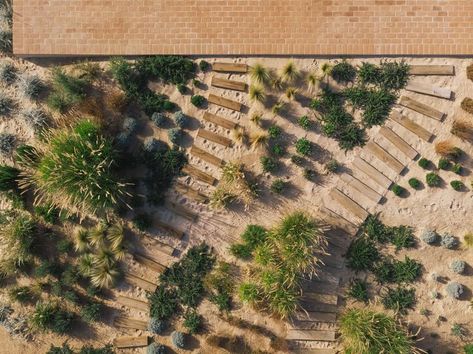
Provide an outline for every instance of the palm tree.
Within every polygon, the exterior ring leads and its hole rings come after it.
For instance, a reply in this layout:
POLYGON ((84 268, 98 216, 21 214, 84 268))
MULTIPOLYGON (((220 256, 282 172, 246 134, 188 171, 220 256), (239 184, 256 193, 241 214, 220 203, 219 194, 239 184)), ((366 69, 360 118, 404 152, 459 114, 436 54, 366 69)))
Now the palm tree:
POLYGON ((262 86, 258 85, 251 85, 249 91, 249 96, 251 101, 256 101, 262 103, 264 102, 266 96, 264 90, 262 86))
POLYGON ((283 83, 288 83, 293 82, 299 77, 300 73, 295 64, 291 59, 281 70, 280 77, 283 83))
POLYGON ((270 74, 268 70, 261 64, 260 63, 256 63, 256 64, 250 67, 249 70, 250 77, 251 79, 255 84, 262 85, 269 82, 270 80, 270 74))

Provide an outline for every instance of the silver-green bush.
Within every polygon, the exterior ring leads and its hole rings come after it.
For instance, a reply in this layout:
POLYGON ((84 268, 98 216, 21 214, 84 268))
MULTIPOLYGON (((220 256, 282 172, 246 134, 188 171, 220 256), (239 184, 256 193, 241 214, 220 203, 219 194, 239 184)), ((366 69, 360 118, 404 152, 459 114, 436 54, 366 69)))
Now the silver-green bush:
POLYGON ((442 234, 441 245, 444 247, 448 249, 453 249, 457 247, 459 243, 458 239, 454 236, 450 234, 447 233, 443 235, 442 234))
POLYGON ((464 291, 463 285, 457 282, 451 282, 447 285, 446 290, 447 294, 451 297, 455 298, 456 299, 460 298, 464 291))
POLYGON ((439 238, 439 236, 435 231, 431 230, 426 230, 422 233, 421 238, 425 243, 429 244, 433 244, 437 242, 439 238))
POLYGON ((458 274, 462 274, 464 272, 466 265, 465 261, 461 260, 455 260, 451 263, 450 267, 452 271, 458 274))
POLYGON ((177 331, 173 331, 171 335, 171 339, 173 344, 176 348, 184 348, 185 346, 185 334, 181 332, 177 331))

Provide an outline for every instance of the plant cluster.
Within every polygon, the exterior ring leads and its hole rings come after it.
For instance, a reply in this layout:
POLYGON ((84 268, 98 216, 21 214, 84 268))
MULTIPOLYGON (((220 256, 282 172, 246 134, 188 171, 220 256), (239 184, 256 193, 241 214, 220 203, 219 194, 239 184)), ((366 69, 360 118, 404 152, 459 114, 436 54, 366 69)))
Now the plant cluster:
POLYGON ((249 183, 241 165, 237 163, 228 162, 222 168, 222 175, 218 186, 211 198, 211 205, 218 208, 227 206, 232 201, 237 201, 242 203, 247 209, 254 198, 254 192, 249 183))
POLYGON ((411 288, 411 289, 401 287, 394 289, 389 289, 382 295, 382 299, 381 301, 385 308, 388 309, 398 311, 402 313, 405 313, 407 309, 411 309, 415 303, 415 289, 411 288))
POLYGON ((209 301, 215 304, 218 308, 220 312, 227 312, 231 310, 232 304, 232 298, 234 290, 233 272, 231 264, 224 262, 219 262, 213 271, 207 274, 204 280, 204 286, 209 295, 209 301))
POLYGON ((382 243, 389 242, 396 246, 396 249, 407 248, 412 247, 415 243, 413 229, 409 227, 403 225, 397 226, 387 226, 382 223, 379 219, 379 215, 370 215, 366 220, 362 226, 362 231, 365 236, 370 239, 382 243))
POLYGON ((381 283, 395 283, 399 284, 404 283, 411 283, 418 279, 422 272, 422 268, 421 264, 414 260, 409 258, 406 255, 404 261, 385 259, 375 265, 373 271, 377 279, 381 283))
POLYGON ((51 345, 50 349, 45 354, 114 354, 115 352, 110 344, 103 347, 97 348, 91 347, 93 346, 86 345, 81 348, 77 350, 72 349, 66 341, 61 347, 51 345))
POLYGON ((469 120, 463 119, 458 119, 453 122, 452 126, 451 131, 452 134, 457 136, 460 138, 469 142, 473 142, 473 125, 469 120))
POLYGON ((446 289, 447 294, 451 297, 458 299, 460 298, 464 291, 463 285, 457 282, 451 282, 447 284, 446 289))
POLYGON ((278 225, 268 232, 266 240, 254 249, 254 267, 249 281, 240 284, 239 292, 241 300, 252 305, 258 304, 258 308, 263 308, 274 314, 284 318, 290 315, 297 309, 300 290, 300 282, 303 277, 310 277, 316 274, 319 261, 318 255, 323 254, 327 243, 321 225, 315 220, 301 212, 296 212, 284 218, 278 225))
POLYGON ((418 162, 418 164, 421 168, 426 169, 428 169, 432 164, 433 163, 429 160, 425 158, 420 158, 418 162))
POLYGON ((230 251, 235 257, 243 259, 247 259, 251 258, 255 249, 263 244, 266 240, 268 236, 268 232, 263 226, 250 224, 246 228, 244 232, 240 236, 243 242, 231 245, 230 251))
POLYGON ((422 233, 421 238, 425 243, 429 244, 433 244, 437 243, 439 239, 439 235, 433 230, 426 230, 422 233))
POLYGON ((46 302, 38 302, 36 305, 35 310, 32 316, 31 321, 34 327, 44 331, 49 331, 60 334, 64 334, 70 330, 71 324, 73 318, 73 314, 62 309, 57 305, 52 303, 46 302))
POLYGON ((79 78, 67 73, 62 68, 55 68, 52 73, 52 90, 48 98, 48 104, 50 108, 61 113, 68 111, 71 107, 80 103, 85 99, 87 90, 89 88, 90 82, 85 79, 79 78))
POLYGON ((368 302, 368 286, 367 282, 359 279, 354 279, 350 284, 347 293, 348 296, 358 301, 366 303, 368 302))
POLYGON ((330 73, 331 77, 336 81, 340 83, 345 83, 352 82, 356 79, 357 72, 356 68, 346 61, 342 61, 333 66, 330 73))

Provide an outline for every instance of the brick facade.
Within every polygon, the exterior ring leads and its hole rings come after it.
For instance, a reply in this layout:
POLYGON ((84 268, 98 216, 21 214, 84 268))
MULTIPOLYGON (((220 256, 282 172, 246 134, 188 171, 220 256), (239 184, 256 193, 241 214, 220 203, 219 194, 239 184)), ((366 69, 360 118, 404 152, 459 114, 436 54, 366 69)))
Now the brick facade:
POLYGON ((441 55, 473 55, 473 0, 13 0, 14 12, 13 36, 14 53, 18 55, 118 55, 167 54, 222 55, 441 55))

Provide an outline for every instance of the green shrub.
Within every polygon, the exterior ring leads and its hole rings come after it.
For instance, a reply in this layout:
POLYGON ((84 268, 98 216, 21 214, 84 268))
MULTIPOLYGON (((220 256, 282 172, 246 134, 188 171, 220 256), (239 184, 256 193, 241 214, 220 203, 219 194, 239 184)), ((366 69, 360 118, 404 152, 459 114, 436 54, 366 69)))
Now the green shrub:
POLYGON ((201 71, 205 71, 209 70, 210 66, 211 66, 210 63, 204 60, 201 60, 199 63, 199 68, 201 71))
POLYGON ((93 303, 89 303, 84 306, 81 310, 80 314, 82 319, 86 322, 91 323, 97 322, 100 318, 102 314, 102 310, 103 306, 100 303, 94 302, 93 303))
POLYGON ((141 231, 145 231, 151 227, 152 225, 152 220, 151 216, 147 213, 140 213, 135 216, 132 221, 134 226, 139 230, 141 231))
POLYGON ((460 191, 464 189, 465 186, 462 181, 456 180, 450 182, 451 187, 456 191, 460 191))
POLYGON ((187 93, 188 89, 186 85, 182 84, 178 84, 177 86, 177 90, 183 95, 187 93))
POLYGON ((402 196, 404 195, 406 191, 405 188, 396 184, 394 184, 391 189, 396 196, 402 196))
POLYGON ((389 289, 382 295, 382 299, 381 301, 385 308, 397 311, 401 313, 405 313, 408 309, 412 309, 415 303, 415 289, 409 289, 400 287, 395 289, 389 289))
POLYGON ((452 172, 457 173, 455 174, 461 175, 463 171, 463 168, 461 164, 457 163, 452 166, 452 172))
POLYGON ((263 170, 263 172, 267 172, 271 173, 276 171, 278 167, 278 162, 272 158, 267 156, 264 156, 260 158, 260 160, 263 170))
POLYGON ((365 103, 363 107, 362 119, 365 126, 370 127, 383 124, 390 114, 392 105, 396 102, 397 97, 393 94, 386 90, 383 89, 379 90, 369 90, 367 93, 367 98, 365 103))
POLYGON ((421 168, 426 169, 430 168, 430 167, 432 164, 433 163, 429 160, 425 158, 421 158, 420 160, 419 158, 418 164, 421 168))
POLYGON ((230 253, 234 256, 241 259, 247 259, 251 258, 252 254, 252 249, 249 245, 245 244, 232 244, 230 247, 230 253))
POLYGON ((415 240, 414 236, 413 229, 407 226, 402 225, 400 226, 390 228, 392 233, 391 239, 391 243, 396 247, 396 250, 399 250, 403 248, 409 248, 415 246, 415 240))
POLYGON ((19 175, 20 171, 17 169, 13 167, 5 165, 0 165, 0 191, 16 190, 18 186, 17 183, 17 179, 19 175))
POLYGON ((305 116, 301 116, 298 121, 299 126, 303 128, 304 130, 308 130, 311 128, 312 122, 307 115, 303 115, 305 116))
POLYGON ((155 342, 153 342, 147 346, 146 350, 146 354, 164 354, 168 353, 166 348, 165 346, 155 342))
POLYGON ((392 236, 392 230, 384 225, 379 219, 379 215, 373 214, 368 216, 368 217, 363 224, 361 228, 364 234, 371 240, 378 242, 384 243, 391 240, 392 236))
POLYGON ((285 188, 287 183, 283 180, 279 178, 275 180, 274 180, 271 185, 270 188, 271 191, 275 193, 280 194, 283 192, 285 188))
POLYGON ((193 95, 191 98, 191 103, 195 106, 199 108, 202 108, 204 105, 206 101, 205 97, 204 97, 200 95, 193 95))
POLYGON ((79 103, 85 99, 87 89, 89 84, 86 80, 67 74, 60 68, 55 68, 52 73, 52 91, 48 99, 48 104, 52 110, 56 110, 63 113, 69 109, 73 105, 79 103))
POLYGON ((182 56, 166 55, 160 55, 156 56, 150 56, 141 58, 137 63, 136 67, 137 67, 139 73, 149 78, 155 78, 159 79, 165 83, 180 84, 185 84, 186 82, 194 77, 196 67, 194 62, 188 58, 182 56))
POLYGON ((77 294, 74 290, 66 290, 62 295, 63 298, 73 304, 78 304, 79 302, 79 298, 77 294))
POLYGON ((51 345, 50 349, 45 353, 48 354, 74 354, 74 352, 67 342, 64 342, 61 347, 56 347, 58 346, 51 345))
POLYGON ((165 285, 161 285, 157 287, 156 291, 149 296, 150 310, 150 316, 158 320, 167 320, 173 316, 177 309, 178 305, 178 300, 176 292, 172 289, 166 289, 165 285))
POLYGON ((35 276, 38 277, 45 277, 49 275, 53 276, 54 277, 59 278, 60 275, 62 271, 62 269, 59 263, 54 261, 44 260, 35 268, 35 276))
POLYGON ((379 259, 379 255, 378 251, 375 246, 374 242, 364 237, 360 237, 351 242, 346 255, 347 261, 347 265, 355 271, 359 271, 372 270, 375 262, 379 259))
POLYGON ((275 125, 273 125, 268 128, 268 134, 270 137, 271 138, 275 139, 280 137, 282 133, 282 131, 280 127, 275 125))
POLYGON ((336 173, 340 169, 340 165, 338 161, 334 159, 330 159, 325 165, 325 170, 330 173, 336 173))
POLYGON ((381 80, 380 84, 384 89, 391 90, 399 90, 403 88, 407 85, 409 78, 410 66, 403 61, 399 62, 392 62, 384 61, 380 64, 381 74, 381 80))
POLYGON ((362 309, 357 309, 353 308, 346 311, 340 318, 340 326, 341 340, 345 353, 358 354, 364 353, 368 354, 383 353, 410 353, 414 354, 420 352, 414 347, 415 341, 412 335, 401 325, 397 318, 380 312, 378 313, 366 308, 362 309))
POLYGON ((346 61, 341 62, 334 65, 331 71, 331 75, 334 80, 341 83, 345 83, 354 81, 357 72, 355 67, 354 67, 346 61))
POLYGON ((31 319, 33 326, 41 330, 55 332, 53 333, 63 334, 67 332, 70 328, 73 314, 65 311, 60 308, 56 305, 51 303, 46 303, 40 302, 36 304, 36 307, 31 319))
POLYGON ((463 347, 464 353, 465 354, 473 354, 473 344, 468 344, 463 347))
POLYGON ((8 290, 8 294, 11 300, 23 303, 32 301, 34 298, 34 294, 30 287, 26 286, 17 286, 8 290))
POLYGON ((64 239, 59 240, 56 245, 57 250, 59 254, 66 254, 72 252, 73 248, 73 242, 70 240, 64 238, 64 239))
POLYGON ((310 155, 312 151, 312 143, 308 140, 305 138, 301 138, 296 141, 296 149, 297 153, 301 155, 306 156, 310 155))
POLYGON ((231 264, 224 262, 219 262, 218 266, 208 274, 205 276, 204 283, 205 288, 209 294, 209 299, 212 303, 216 304, 220 312, 227 312, 231 310, 232 302, 232 295, 234 291, 234 276, 233 267, 231 264))
POLYGON ((406 256, 405 257, 404 261, 397 261, 397 260, 393 262, 393 278, 394 282, 398 283, 409 283, 413 282, 418 279, 421 275, 422 271, 422 265, 416 261, 406 256))
POLYGON ((433 172, 426 174, 426 182, 429 187, 439 187, 441 184, 441 179, 439 175, 433 172))
POLYGON ((257 285, 252 283, 242 283, 239 288, 239 296, 242 302, 244 303, 255 304, 260 298, 260 291, 257 285))
POLYGON ((356 300, 366 303, 368 302, 368 286, 367 282, 359 279, 356 279, 351 282, 346 295, 356 300))
POLYGON ((253 250, 257 247, 263 244, 266 240, 268 236, 268 234, 267 230, 263 227, 259 225, 249 224, 241 235, 242 240, 253 250))
POLYGON ((377 84, 381 82, 382 81, 381 72, 380 68, 377 65, 365 62, 364 61, 360 67, 359 65, 358 73, 359 79, 360 77, 360 81, 363 85, 370 84, 377 84))
POLYGON ((274 155, 279 156, 283 156, 285 153, 285 148, 279 144, 274 144, 271 150, 274 155))
POLYGON ((410 178, 408 181, 409 185, 413 188, 415 189, 419 189, 421 186, 421 182, 416 178, 410 178))
POLYGON ((168 137, 170 142, 174 144, 178 144, 181 139, 183 135, 183 133, 182 129, 178 128, 173 128, 168 130, 168 137))
POLYGON ((188 124, 188 117, 181 111, 176 111, 173 116, 176 126, 182 129, 183 128, 188 124))
POLYGON ((48 223, 55 224, 58 222, 59 218, 59 214, 60 210, 52 205, 39 205, 34 207, 34 211, 36 215, 40 216, 44 221, 48 223))
POLYGON ((183 325, 189 332, 190 334, 194 334, 198 332, 201 328, 202 324, 202 318, 195 310, 191 310, 187 312, 186 312, 184 316, 184 320, 183 325))
POLYGON ((451 166, 451 164, 449 160, 445 158, 441 158, 439 161, 438 166, 439 169, 446 170, 450 170, 451 166))

